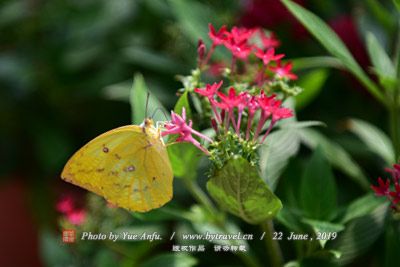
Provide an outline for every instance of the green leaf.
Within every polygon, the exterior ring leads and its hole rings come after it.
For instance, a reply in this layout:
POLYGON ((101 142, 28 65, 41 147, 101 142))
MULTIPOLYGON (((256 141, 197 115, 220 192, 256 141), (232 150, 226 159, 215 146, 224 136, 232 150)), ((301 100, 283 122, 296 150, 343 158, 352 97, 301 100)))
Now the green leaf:
POLYGON ((147 100, 149 90, 148 90, 142 75, 138 73, 134 77, 134 81, 130 93, 130 102, 132 113, 132 123, 137 125, 142 123, 146 116, 149 117, 154 113, 156 109, 160 109, 162 112, 156 112, 153 118, 154 122, 169 120, 169 118, 164 118, 167 114, 166 110, 154 95, 150 93, 149 99, 147 100), (148 100, 148 105, 146 111, 146 103, 148 100))
POLYGON ((395 68, 390 58, 374 35, 370 32, 368 32, 367 37, 367 45, 369 56, 372 62, 374 69, 378 76, 381 84, 384 87, 388 90, 392 90, 396 83, 396 73, 395 68))
POLYGON ((194 179, 196 176, 197 165, 203 153, 192 144, 190 143, 173 143, 175 144, 168 145, 167 148, 168 153, 171 164, 173 170, 174 176, 187 179, 194 179))
POLYGON ((288 163, 290 158, 297 154, 300 146, 300 140, 296 130, 294 129, 282 129, 272 133, 266 138, 265 145, 261 146, 258 150, 260 157, 259 163, 261 172, 261 176, 268 184, 273 191, 276 187, 280 176, 288 163))
POLYGON ((216 16, 215 12, 205 5, 201 3, 196 1, 186 0, 169 0, 171 7, 175 14, 180 25, 187 36, 191 39, 193 44, 197 44, 199 38, 201 38, 204 42, 209 43, 208 32, 208 24, 212 22, 216 16))
MULTIPOLYGON (((215 214, 210 215, 209 211, 203 207, 198 205, 193 205, 190 210, 188 216, 196 233, 205 235, 208 231, 209 234, 215 234, 234 235, 242 232, 240 228, 235 224, 231 221, 228 220, 223 223, 225 224, 216 224, 215 221, 215 214)), ((228 238, 226 239, 214 239, 209 241, 215 244, 224 245, 243 245, 248 246, 247 241, 242 239, 236 240, 232 238, 228 238)))
POLYGON ((346 68, 345 67, 341 61, 334 57, 328 56, 317 56, 313 57, 295 58, 290 60, 293 64, 293 70, 304 70, 314 68, 334 68, 342 70, 346 68))
POLYGON ((174 108, 174 112, 181 115, 182 113, 182 108, 185 108, 186 113, 186 117, 189 119, 192 118, 192 114, 189 102, 188 96, 188 92, 186 90, 180 97, 177 102, 174 108))
POLYGON ((68 248, 62 243, 61 238, 61 234, 56 235, 48 230, 42 230, 40 237, 40 248, 41 258, 46 266, 58 267, 67 266, 73 266, 74 264, 73 258, 71 253, 68 248))
POLYGON ((210 194, 219 205, 224 209, 250 223, 256 224, 274 217, 282 207, 281 201, 274 195, 265 183, 259 176, 256 167, 252 166, 244 158, 232 158, 220 169, 216 170, 214 174, 207 183, 207 188, 210 194))
POLYGON ((400 0, 393 0, 393 4, 394 4, 398 12, 400 12, 400 0))
POLYGON ((342 254, 341 258, 336 260, 341 265, 345 265, 353 261, 358 256, 366 252, 371 245, 376 241, 381 234, 385 226, 385 220, 388 207, 386 203, 376 208, 373 212, 368 215, 351 220, 346 226, 345 230, 339 234, 338 238, 331 243, 327 244, 327 247, 340 251, 342 254))
POLYGON ((334 238, 337 238, 337 233, 343 231, 345 228, 345 226, 341 224, 336 224, 324 221, 320 221, 307 219, 303 219, 303 222, 309 225, 313 228, 313 230, 316 235, 320 234, 324 234, 327 235, 327 238, 320 236, 322 238, 318 240, 318 241, 323 249, 324 248, 327 241, 328 241, 332 238, 333 240, 333 238, 332 234, 336 233, 336 237, 334 238))
POLYGON ((320 121, 295 121, 285 124, 281 124, 279 127, 282 129, 294 129, 305 128, 315 126, 322 126, 326 127, 326 124, 320 121))
POLYGON ((356 218, 364 216, 370 213, 379 206, 386 200, 381 198, 380 198, 371 193, 368 194, 357 199, 350 203, 345 210, 340 222, 344 224, 356 218))
POLYGON ((174 253, 170 252, 172 253, 164 253, 156 256, 152 256, 149 260, 139 266, 142 267, 157 267, 161 266, 166 267, 191 267, 196 265, 198 261, 197 260, 197 259, 190 255, 185 253, 174 253))
POLYGON ((369 190, 370 184, 368 180, 359 166, 343 148, 338 144, 330 140, 318 132, 312 129, 306 128, 299 131, 302 142, 307 146, 313 149, 319 145, 322 149, 327 160, 335 167, 339 169, 350 177, 364 189, 369 190))
POLYGON ((319 220, 324 220, 328 221, 334 218, 337 212, 336 185, 334 176, 328 163, 325 159, 322 149, 318 147, 314 152, 301 178, 300 191, 301 193, 300 204, 304 212, 306 217, 319 220))
POLYGON ((300 232, 304 231, 304 229, 302 222, 298 219, 302 217, 297 214, 295 209, 290 207, 287 205, 285 205, 276 217, 278 221, 289 229, 293 231, 300 232))
POLYGON ((284 4, 291 12, 314 36, 331 54, 341 61, 342 64, 359 79, 362 84, 379 100, 383 103, 385 103, 385 96, 380 92, 378 87, 371 81, 358 64, 345 45, 333 30, 322 20, 316 15, 297 4, 289 0, 281 0, 284 4))
POLYGON ((395 162, 395 156, 394 149, 389 137, 381 130, 375 126, 365 121, 357 119, 349 119, 347 126, 349 130, 360 138, 368 148, 371 152, 375 153, 383 159, 389 166, 395 162))
POLYGON ((296 109, 300 109, 306 106, 316 98, 320 92, 325 82, 328 77, 329 72, 324 69, 318 69, 304 75, 300 78, 298 82, 298 86, 304 89, 302 93, 298 94, 295 98, 296 98, 296 109))

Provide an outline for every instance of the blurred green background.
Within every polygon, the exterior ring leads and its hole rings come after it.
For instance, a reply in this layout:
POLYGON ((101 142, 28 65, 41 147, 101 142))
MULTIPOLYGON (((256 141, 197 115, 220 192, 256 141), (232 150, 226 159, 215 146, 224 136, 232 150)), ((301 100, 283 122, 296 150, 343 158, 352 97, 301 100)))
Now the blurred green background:
MULTIPOLYGON (((101 133, 113 128, 130 123, 130 109, 127 96, 135 73, 142 73, 150 90, 168 109, 172 109, 177 99, 176 92, 181 86, 175 77, 176 73, 187 75, 196 63, 196 44, 199 37, 207 41, 207 26, 210 21, 219 27, 223 24, 266 28, 275 32, 282 43, 279 51, 286 54, 289 59, 327 54, 325 51, 277 0, 210 1, 156 0, 88 0, 84 1, 4 0, 0 4, 0 203, 4 211, 0 233, 10 240, 10 244, 2 240, 0 266, 43 266, 38 250, 38 232, 45 227, 57 228, 57 214, 54 208, 55 202, 63 192, 77 190, 59 179, 62 168, 69 156, 86 142, 101 133), (25 260, 19 257, 22 252, 27 253, 25 260)), ((375 177, 382 173, 381 164, 365 150, 353 136, 344 132, 343 123, 347 117, 361 118, 387 131, 387 122, 384 110, 350 74, 336 70, 326 69, 321 87, 309 103, 297 111, 300 120, 319 120, 330 126, 320 130, 344 146, 367 171, 369 177, 375 177)), ((373 31, 387 48, 392 48, 397 23, 390 18, 380 14, 373 1, 356 0, 350 1, 337 1, 304 0, 296 1, 311 10, 330 24, 350 49, 361 66, 368 71, 369 62, 364 43, 364 32, 373 31)), ((382 5, 392 9, 391 1, 377 1, 382 5)), ((308 71, 300 70, 299 76, 306 75, 308 71)), ((351 194, 360 194, 350 187, 351 194)))

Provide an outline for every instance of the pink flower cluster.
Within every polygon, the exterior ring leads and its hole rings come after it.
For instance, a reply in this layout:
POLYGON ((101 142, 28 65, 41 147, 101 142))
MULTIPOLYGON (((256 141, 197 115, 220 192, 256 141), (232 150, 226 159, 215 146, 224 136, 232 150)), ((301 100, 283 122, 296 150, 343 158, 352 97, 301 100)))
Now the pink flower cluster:
MULTIPOLYGON (((210 103, 213 111, 214 117, 211 121, 212 126, 217 133, 223 128, 226 132, 232 126, 235 133, 241 137, 241 126, 243 114, 247 114, 247 124, 245 131, 245 139, 250 140, 257 141, 259 136, 268 120, 270 121, 269 125, 260 142, 263 143, 265 139, 278 121, 293 116, 292 110, 281 106, 282 102, 276 99, 276 95, 266 96, 263 90, 259 95, 254 96, 246 91, 239 93, 231 86, 227 94, 218 91, 223 82, 211 84, 207 84, 205 88, 196 88, 194 91, 200 95, 206 97, 210 103), (250 134, 253 132, 253 121, 258 111, 259 113, 259 118, 253 135, 250 134)), ((209 142, 213 142, 210 138, 198 132, 192 128, 192 121, 186 122, 186 114, 184 108, 181 116, 172 111, 171 120, 164 125, 165 129, 160 133, 164 136, 171 134, 176 134, 180 136, 175 140, 178 142, 190 142, 207 154, 209 152, 191 135, 193 134, 209 142)))
POLYGON ((391 185, 391 181, 387 178, 385 182, 380 176, 378 179, 378 186, 375 186, 371 185, 372 191, 373 189, 377 197, 378 196, 384 196, 388 198, 388 199, 392 204, 392 208, 398 212, 400 212, 400 208, 398 205, 400 202, 400 164, 394 164, 392 169, 386 169, 386 171, 390 173, 392 177, 392 181, 394 185, 394 190, 390 189, 391 185))
POLYGON ((278 121, 293 116, 292 110, 281 106, 282 102, 276 99, 276 95, 266 96, 263 90, 258 96, 252 96, 248 91, 238 92, 237 93, 234 87, 229 88, 228 95, 218 91, 222 84, 222 80, 221 82, 212 84, 213 85, 207 84, 205 88, 197 88, 193 90, 200 95, 206 97, 210 103, 214 116, 212 123, 214 129, 218 134, 219 130, 219 126, 221 126, 227 131, 231 125, 238 136, 240 136, 241 125, 244 112, 247 114, 247 122, 245 139, 249 141, 254 118, 257 112, 259 111, 260 115, 253 137, 253 141, 256 141, 262 131, 264 126, 269 119, 270 121, 268 128, 260 142, 262 143, 278 121))
POLYGON ((258 83, 262 82, 266 78, 266 70, 268 70, 275 74, 275 78, 293 80, 297 79, 297 76, 291 72, 292 68, 291 62, 284 64, 281 61, 285 54, 276 54, 275 50, 280 44, 279 39, 278 41, 273 33, 267 36, 263 30, 259 28, 253 29, 249 29, 241 27, 233 27, 229 32, 226 26, 222 26, 217 32, 213 26, 214 25, 209 24, 209 36, 212 41, 212 44, 206 56, 205 54, 206 48, 202 40, 199 41, 198 48, 198 55, 200 67, 208 64, 212 54, 217 46, 224 46, 231 52, 232 56, 231 72, 235 72, 236 61, 241 60, 247 63, 249 56, 253 54, 262 61, 263 65, 258 74, 256 79, 258 83), (261 47, 251 41, 257 33, 262 45, 261 47))
POLYGON ((171 135, 179 135, 175 142, 187 142, 191 143, 201 150, 208 155, 208 151, 205 148, 201 146, 200 142, 195 139, 191 134, 194 134, 203 139, 207 141, 212 142, 210 138, 200 133, 192 128, 192 121, 186 122, 186 112, 184 107, 182 110, 182 115, 177 114, 172 111, 171 114, 171 121, 170 121, 163 125, 165 129, 161 133, 162 136, 171 135))
POLYGON ((58 202, 56 206, 57 211, 58 211, 64 215, 68 222, 74 225, 79 225, 83 224, 86 218, 86 213, 85 209, 77 208, 75 203, 72 197, 70 196, 63 196, 58 202))

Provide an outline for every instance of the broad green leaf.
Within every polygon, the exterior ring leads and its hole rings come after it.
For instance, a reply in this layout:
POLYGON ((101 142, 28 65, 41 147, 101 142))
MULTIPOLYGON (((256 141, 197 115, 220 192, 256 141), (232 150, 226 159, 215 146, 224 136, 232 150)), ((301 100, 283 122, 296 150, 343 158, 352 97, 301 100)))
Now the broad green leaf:
POLYGON ((389 137, 381 130, 375 126, 365 121, 357 119, 350 119, 347 125, 349 130, 360 138, 370 151, 377 154, 379 156, 389 165, 393 164, 395 161, 395 156, 394 149, 389 137))
POLYGON ((316 15, 290 0, 281 0, 284 4, 291 12, 314 36, 331 54, 341 61, 342 64, 359 79, 361 83, 365 85, 368 90, 379 100, 383 103, 385 103, 385 96, 380 92, 378 87, 371 81, 358 64, 347 48, 334 31, 322 20, 316 15))
POLYGON ((386 200, 383 199, 378 197, 371 193, 368 194, 357 199, 350 203, 345 210, 340 222, 344 224, 356 218, 364 216, 370 213, 379 206, 386 200))
POLYGON ((300 109, 306 106, 316 98, 320 92, 325 82, 328 77, 329 72, 324 69, 318 69, 304 75, 299 79, 298 84, 299 87, 303 88, 303 92, 302 92, 296 96, 296 109, 300 109))
POLYGON ((145 83, 143 76, 140 74, 135 74, 134 81, 130 93, 130 102, 132 113, 132 120, 133 124, 141 124, 145 118, 151 116, 155 112, 155 113, 153 119, 155 123, 159 121, 164 121, 169 119, 165 117, 167 113, 165 109, 162 105, 158 100, 155 95, 151 94, 149 96, 147 110, 146 109, 146 104, 149 91, 145 83), (159 108, 162 112, 156 112, 154 111, 159 108))
POLYGON ((282 207, 281 201, 275 196, 265 183, 259 176, 256 167, 252 166, 244 158, 232 158, 220 169, 216 170, 214 174, 207 183, 207 188, 210 194, 219 205, 224 209, 250 223, 256 224, 274 217, 282 207))
POLYGON ((190 255, 185 253, 175 253, 172 252, 168 253, 160 254, 156 256, 152 256, 149 260, 139 266, 142 267, 157 267, 161 266, 166 267, 189 267, 196 266, 198 261, 197 260, 197 259, 190 255))
POLYGON ((288 163, 290 158, 297 154, 300 146, 300 140, 298 135, 296 129, 280 129, 270 134, 266 139, 264 143, 265 145, 261 146, 258 151, 260 156, 260 160, 259 162, 261 173, 261 177, 265 180, 273 191, 276 187, 280 176, 288 163))
POLYGON ((334 177, 330 167, 324 156, 322 149, 318 147, 314 152, 301 178, 300 191, 300 204, 303 210, 305 216, 312 219, 329 221, 334 218, 337 212, 336 186, 334 177))
POLYGON ((192 118, 192 115, 190 106, 188 97, 188 93, 186 90, 180 97, 177 102, 174 108, 174 112, 178 114, 182 114, 182 108, 185 108, 186 116, 188 119, 192 118))
POLYGON ((353 179, 357 183, 361 185, 365 190, 369 190, 370 184, 368 180, 359 166, 343 148, 338 144, 330 140, 318 132, 312 129, 306 128, 299 131, 302 142, 307 146, 313 149, 317 147, 318 145, 321 146, 323 152, 328 161, 335 167, 339 169, 353 179))
POLYGON ((340 251, 343 255, 339 259, 335 260, 341 265, 345 265, 353 261, 357 257, 367 251, 370 246, 376 241, 381 234, 385 226, 385 219, 388 208, 387 203, 381 205, 368 215, 351 220, 346 226, 345 230, 339 234, 338 238, 331 243, 327 243, 327 247, 340 251))
POLYGON ((339 232, 343 231, 345 228, 345 226, 341 224, 337 224, 324 221, 320 221, 307 219, 303 219, 303 222, 309 225, 313 228, 314 233, 317 235, 321 235, 318 241, 320 244, 322 248, 324 248, 327 241, 332 240, 337 238, 339 232))
POLYGON ((374 35, 370 32, 368 32, 367 37, 367 45, 369 56, 372 62, 374 69, 378 76, 381 84, 383 86, 388 90, 392 90, 396 83, 396 73, 395 68, 391 60, 386 52, 374 35))
POLYGON ((175 176, 180 178, 191 179, 195 178, 197 174, 196 172, 198 163, 203 153, 203 152, 190 143, 175 143, 167 146, 167 149, 174 175, 175 176))

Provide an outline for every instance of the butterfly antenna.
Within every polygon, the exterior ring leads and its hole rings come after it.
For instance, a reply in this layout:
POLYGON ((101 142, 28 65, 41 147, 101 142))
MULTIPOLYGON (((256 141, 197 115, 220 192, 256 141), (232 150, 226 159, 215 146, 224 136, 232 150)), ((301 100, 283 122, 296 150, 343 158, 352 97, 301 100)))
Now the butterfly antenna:
POLYGON ((157 111, 161 111, 162 112, 164 116, 166 121, 168 120, 168 118, 165 112, 162 108, 158 107, 157 107, 153 113, 151 118, 153 119, 157 111))
POLYGON ((148 116, 147 118, 148 110, 148 105, 150 97, 150 92, 147 92, 146 102, 145 109, 145 117, 147 120, 148 116))

